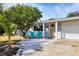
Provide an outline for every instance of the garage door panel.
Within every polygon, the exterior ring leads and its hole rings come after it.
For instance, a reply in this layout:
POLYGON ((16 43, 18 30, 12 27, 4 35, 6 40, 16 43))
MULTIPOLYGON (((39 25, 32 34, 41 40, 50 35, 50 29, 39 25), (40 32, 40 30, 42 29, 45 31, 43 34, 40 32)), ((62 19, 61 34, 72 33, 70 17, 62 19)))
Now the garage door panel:
POLYGON ((62 33, 64 38, 68 38, 69 40, 69 38, 74 39, 78 39, 79 37, 79 21, 70 21, 68 22, 62 22, 62 33))

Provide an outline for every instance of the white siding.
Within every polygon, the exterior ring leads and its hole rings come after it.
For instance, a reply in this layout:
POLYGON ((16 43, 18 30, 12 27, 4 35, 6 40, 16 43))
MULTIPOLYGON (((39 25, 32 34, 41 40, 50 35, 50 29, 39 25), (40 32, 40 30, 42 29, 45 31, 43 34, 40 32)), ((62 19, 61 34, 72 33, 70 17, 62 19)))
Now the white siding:
POLYGON ((76 21, 77 20, 74 21, 62 22, 62 38, 71 39, 79 39, 79 21, 78 20, 76 21))

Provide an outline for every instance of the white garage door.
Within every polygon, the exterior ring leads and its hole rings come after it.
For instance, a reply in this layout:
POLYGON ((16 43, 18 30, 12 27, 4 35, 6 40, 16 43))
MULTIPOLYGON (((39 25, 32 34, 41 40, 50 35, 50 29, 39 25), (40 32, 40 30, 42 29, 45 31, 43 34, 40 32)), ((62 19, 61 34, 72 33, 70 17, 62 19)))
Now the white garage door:
POLYGON ((79 39, 79 21, 70 21, 66 22, 62 22, 62 38, 71 39, 79 39))

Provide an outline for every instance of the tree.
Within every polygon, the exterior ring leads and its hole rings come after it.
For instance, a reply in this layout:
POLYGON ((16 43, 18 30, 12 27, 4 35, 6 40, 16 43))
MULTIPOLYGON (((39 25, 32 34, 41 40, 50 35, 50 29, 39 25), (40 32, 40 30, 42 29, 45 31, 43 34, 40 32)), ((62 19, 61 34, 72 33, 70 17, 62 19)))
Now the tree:
POLYGON ((13 33, 13 30, 14 32, 16 28, 15 24, 14 24, 8 20, 5 16, 4 9, 3 11, 3 6, 1 5, 4 5, 0 3, 0 31, 3 31, 3 28, 6 34, 7 34, 8 40, 8 46, 6 50, 5 48, 5 51, 1 53, 0 54, 1 55, 6 53, 10 54, 11 52, 11 37, 13 33))
POLYGON ((79 16, 79 12, 76 11, 76 12, 69 13, 67 17, 72 17, 79 16))
POLYGON ((5 14, 8 20, 16 24, 18 29, 22 32, 22 35, 25 39, 25 35, 29 28, 33 26, 35 22, 39 20, 42 16, 41 12, 36 8, 35 7, 23 5, 18 4, 16 5, 15 5, 11 7, 5 11, 5 14))
POLYGON ((0 25, 3 27, 2 29, 0 26, 1 30, 3 30, 4 27, 4 29, 6 33, 7 34, 8 34, 9 43, 9 47, 11 44, 10 43, 10 39, 12 32, 13 29, 11 27, 11 23, 7 20, 5 16, 4 17, 3 6, 2 5, 4 4, 0 3, 0 25))
POLYGON ((4 15, 0 15, 0 24, 2 24, 5 30, 5 32, 8 36, 8 43, 9 41, 8 46, 10 50, 11 47, 11 37, 13 32, 15 28, 15 24, 13 27, 13 24, 9 21, 7 19, 4 15))
POLYGON ((5 49, 4 53, 3 51, 2 54, 3 54, 7 52, 9 53, 7 54, 11 54, 11 37, 13 33, 13 31, 14 31, 16 26, 8 20, 7 19, 4 15, 0 15, 0 25, 1 23, 5 30, 6 35, 7 33, 8 41, 8 49, 5 49))

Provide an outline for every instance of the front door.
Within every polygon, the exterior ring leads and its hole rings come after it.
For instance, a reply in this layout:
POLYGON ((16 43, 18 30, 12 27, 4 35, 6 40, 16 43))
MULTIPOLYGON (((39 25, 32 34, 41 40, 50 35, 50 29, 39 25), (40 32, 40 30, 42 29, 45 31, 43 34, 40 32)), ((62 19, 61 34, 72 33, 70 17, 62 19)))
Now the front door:
POLYGON ((53 24, 51 24, 50 34, 52 38, 55 38, 55 25, 53 24))

